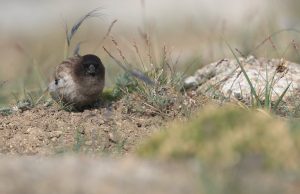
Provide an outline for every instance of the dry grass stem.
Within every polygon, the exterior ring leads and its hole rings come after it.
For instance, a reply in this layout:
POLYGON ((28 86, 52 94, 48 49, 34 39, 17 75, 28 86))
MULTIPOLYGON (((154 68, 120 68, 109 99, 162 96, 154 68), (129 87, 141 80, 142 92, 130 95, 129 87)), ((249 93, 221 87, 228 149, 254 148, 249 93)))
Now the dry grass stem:
POLYGON ((101 40, 96 47, 95 46, 94 52, 102 45, 107 38, 109 35, 110 37, 110 34, 112 30, 113 27, 118 20, 116 18, 110 25, 105 35, 101 40))

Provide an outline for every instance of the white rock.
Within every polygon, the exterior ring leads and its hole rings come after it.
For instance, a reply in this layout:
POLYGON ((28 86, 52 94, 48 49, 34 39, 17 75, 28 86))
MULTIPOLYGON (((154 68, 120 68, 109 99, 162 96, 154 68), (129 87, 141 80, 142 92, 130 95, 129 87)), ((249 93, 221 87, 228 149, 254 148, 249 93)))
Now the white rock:
MULTIPOLYGON (((284 92, 287 87, 291 84, 284 98, 284 100, 292 96, 300 95, 300 65, 281 59, 265 59, 263 58, 257 59, 251 56, 246 59, 240 59, 245 71, 261 100, 264 100, 266 85, 270 85, 273 79, 272 92, 272 100, 276 100, 284 92)), ((194 76, 192 76, 194 80, 197 80, 198 86, 198 91, 202 92, 202 93, 211 95, 217 93, 227 98, 238 98, 241 100, 250 99, 251 93, 251 88, 245 76, 242 72, 240 67, 235 59, 231 60, 224 59, 208 65, 196 71, 194 76)), ((192 78, 188 78, 187 82, 191 82, 192 78)))
POLYGON ((184 80, 184 84, 185 88, 191 88, 199 85, 199 82, 198 84, 197 80, 195 76, 189 76, 191 77, 188 77, 184 80))

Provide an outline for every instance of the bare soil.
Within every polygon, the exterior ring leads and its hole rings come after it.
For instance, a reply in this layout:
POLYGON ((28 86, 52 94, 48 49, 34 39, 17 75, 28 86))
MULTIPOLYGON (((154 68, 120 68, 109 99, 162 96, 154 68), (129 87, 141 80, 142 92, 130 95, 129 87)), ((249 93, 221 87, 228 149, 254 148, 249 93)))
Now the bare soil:
MULTIPOLYGON (((102 107, 86 110, 82 112, 69 112, 61 109, 58 105, 52 105, 48 107, 39 105, 29 110, 19 112, 6 116, 0 115, 0 153, 11 155, 40 155, 44 156, 57 155, 65 153, 81 153, 94 154, 98 156, 123 156, 130 152, 140 143, 151 134, 158 130, 169 121, 183 116, 179 113, 182 105, 178 104, 171 107, 164 113, 160 112, 146 103, 137 100, 129 105, 128 99, 118 101, 102 107)), ((189 97, 189 109, 196 109, 202 102, 201 97, 194 96, 195 100, 189 97)))

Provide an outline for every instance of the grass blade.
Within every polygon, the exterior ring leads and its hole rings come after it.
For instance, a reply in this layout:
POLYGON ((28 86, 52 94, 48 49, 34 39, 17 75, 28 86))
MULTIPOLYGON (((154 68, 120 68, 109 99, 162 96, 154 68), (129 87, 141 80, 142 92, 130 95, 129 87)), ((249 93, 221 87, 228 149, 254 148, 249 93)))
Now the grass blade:
MULTIPOLYGON (((67 58, 69 51, 69 49, 71 42, 72 39, 84 21, 90 18, 95 17, 99 17, 103 15, 103 14, 100 13, 100 8, 97 8, 89 12, 85 15, 77 20, 72 27, 70 31, 67 24, 65 24, 65 30, 66 38, 64 52, 64 58, 67 58)), ((74 52, 78 51, 78 52, 80 51, 76 49, 80 49, 80 44, 81 43, 77 44, 75 49, 74 52)))
POLYGON ((255 98, 256 102, 258 106, 258 107, 262 107, 260 100, 252 83, 243 66, 238 58, 234 52, 232 48, 227 41, 225 41, 226 45, 227 45, 231 52, 234 56, 236 60, 244 75, 251 89, 251 93, 255 98))
POLYGON ((295 28, 289 28, 285 29, 282 29, 274 32, 267 37, 257 45, 254 49, 249 52, 249 54, 251 54, 255 52, 257 50, 263 45, 271 38, 284 32, 293 32, 299 34, 300 34, 300 30, 299 30, 295 28))
POLYGON ((112 30, 113 27, 118 20, 116 18, 110 25, 105 35, 102 39, 97 45, 94 50, 94 53, 99 47, 99 46, 103 44, 103 43, 107 38, 110 34, 112 30))
POLYGON ((76 46, 73 51, 73 55, 75 56, 79 56, 80 49, 81 43, 82 42, 78 42, 76 45, 76 46))
POLYGON ((275 111, 277 109, 280 103, 288 90, 292 83, 292 81, 285 89, 276 102, 273 108, 275 111))
POLYGON ((0 88, 4 86, 7 82, 8 81, 0 81, 0 88))
POLYGON ((130 74, 135 77, 136 77, 141 80, 145 82, 146 84, 150 85, 154 85, 154 83, 150 78, 140 71, 136 69, 134 69, 130 71, 130 74))
POLYGON ((70 41, 71 43, 72 38, 78 30, 82 23, 87 19, 94 17, 98 17, 104 15, 99 12, 100 8, 97 8, 93 10, 88 13, 76 21, 71 30, 72 31, 67 32, 67 41, 69 47, 70 45, 70 41))
POLYGON ((150 85, 154 85, 155 82, 153 81, 146 75, 140 71, 138 70, 133 70, 129 69, 124 65, 117 59, 103 46, 104 51, 121 67, 124 71, 129 73, 131 75, 143 81, 147 84, 150 85))
POLYGON ((271 89, 271 85, 269 85, 268 70, 267 64, 266 66, 266 77, 265 92, 265 96, 264 105, 267 110, 270 110, 271 108, 271 95, 272 97, 271 93, 272 91, 271 89))

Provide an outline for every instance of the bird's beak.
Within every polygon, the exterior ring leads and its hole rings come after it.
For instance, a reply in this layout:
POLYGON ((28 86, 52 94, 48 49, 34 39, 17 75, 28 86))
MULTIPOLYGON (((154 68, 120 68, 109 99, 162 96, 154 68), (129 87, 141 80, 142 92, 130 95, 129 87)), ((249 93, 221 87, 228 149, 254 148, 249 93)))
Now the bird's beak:
POLYGON ((96 69, 94 65, 89 65, 89 67, 87 71, 88 74, 95 75, 96 71, 96 69))

